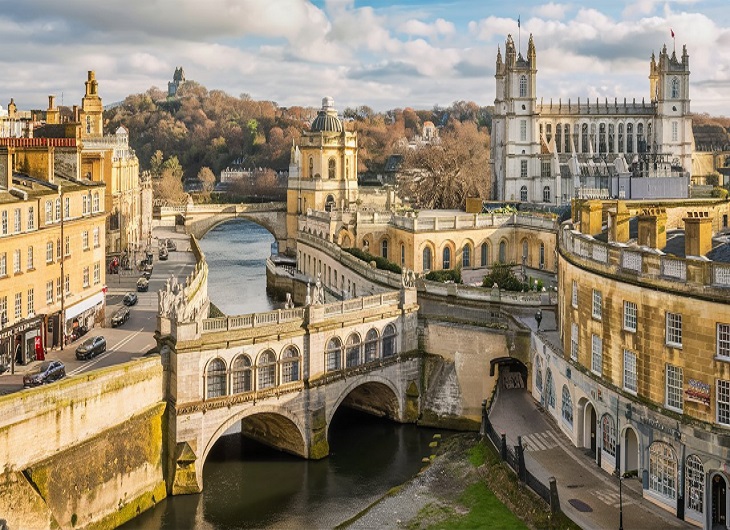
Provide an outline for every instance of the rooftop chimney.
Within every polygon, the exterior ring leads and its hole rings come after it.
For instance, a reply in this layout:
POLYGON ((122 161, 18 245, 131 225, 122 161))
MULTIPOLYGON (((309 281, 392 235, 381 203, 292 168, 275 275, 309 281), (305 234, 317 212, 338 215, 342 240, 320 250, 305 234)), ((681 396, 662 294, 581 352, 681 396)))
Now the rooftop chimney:
POLYGON ((638 245, 657 249, 662 249, 666 247, 666 226, 667 216, 665 208, 649 208, 644 210, 638 217, 638 245))
POLYGON ((712 221, 707 211, 701 211, 699 212, 687 212, 687 217, 683 218, 685 225, 685 256, 705 256, 712 248, 712 221))

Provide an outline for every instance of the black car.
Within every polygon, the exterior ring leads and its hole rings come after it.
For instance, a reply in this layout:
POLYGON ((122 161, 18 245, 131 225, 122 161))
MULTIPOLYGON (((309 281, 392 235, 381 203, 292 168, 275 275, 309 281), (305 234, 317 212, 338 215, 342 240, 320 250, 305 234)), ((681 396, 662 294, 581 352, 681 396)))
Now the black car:
POLYGON ((165 245, 168 251, 176 251, 176 244, 173 240, 168 238, 165 242, 165 245))
POLYGON ((24 387, 36 386, 53 382, 66 376, 65 367, 61 361, 57 360, 51 361, 44 361, 31 372, 28 373, 23 376, 23 381, 24 387))
POLYGON ((166 247, 160 247, 159 252, 159 260, 168 260, 169 255, 166 247))
POLYGON ((137 284, 137 291, 140 292, 146 292, 148 291, 149 283, 148 279, 144 277, 142 277, 138 279, 137 284))
POLYGON ((80 360, 87 360, 106 351, 106 339, 102 336, 95 336, 84 341, 76 350, 76 358, 80 360))
POLYGON ((127 292, 124 297, 122 301, 125 306, 131 306, 135 305, 138 301, 138 297, 136 293, 132 292, 127 292))
POLYGON ((122 307, 113 314, 111 321, 112 327, 116 327, 121 325, 128 320, 130 315, 130 311, 128 307, 122 307))

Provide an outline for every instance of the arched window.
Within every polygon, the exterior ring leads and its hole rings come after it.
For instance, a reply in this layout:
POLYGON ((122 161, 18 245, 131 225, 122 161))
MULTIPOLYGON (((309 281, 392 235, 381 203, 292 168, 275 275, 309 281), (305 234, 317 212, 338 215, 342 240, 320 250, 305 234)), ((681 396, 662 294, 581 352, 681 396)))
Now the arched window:
POLYGON ((325 211, 330 212, 334 209, 336 204, 333 195, 328 195, 326 199, 325 206, 325 211))
POLYGON ((605 154, 607 151, 606 124, 602 122, 599 126, 599 148, 598 150, 600 154, 605 154))
POLYGON ((486 242, 481 244, 481 266, 484 267, 488 266, 489 262, 489 247, 487 243, 486 242))
POLYGON ((423 250, 422 262, 423 266, 423 271, 430 271, 432 266, 432 256, 430 247, 425 247, 423 250))
POLYGON ((623 153, 624 151, 624 124, 620 123, 618 127, 618 145, 617 152, 619 153, 623 153))
POLYGON ((541 242, 539 249, 540 247, 539 253, 540 251, 539 260, 539 268, 544 270, 545 266, 545 244, 541 242))
POLYGON ((637 135, 636 133, 637 140, 637 152, 645 152, 646 148, 644 138, 644 123, 637 123, 637 135))
POLYGON ((465 244, 462 250, 462 267, 466 268, 471 267, 471 247, 469 244, 465 244))
POLYGON ((588 124, 584 123, 581 127, 581 153, 588 153, 589 151, 588 124))
POLYGON ((573 423, 573 408, 572 399, 569 391, 567 385, 563 385, 562 392, 562 403, 561 407, 563 420, 572 427, 573 423))
POLYGON ((614 153, 615 151, 614 142, 615 144, 615 125, 613 124, 609 124, 608 129, 608 152, 610 153, 614 153))
POLYGON ((556 403, 556 398, 554 385, 552 373, 548 367, 546 375, 546 381, 545 404, 550 408, 555 409, 556 403))
POLYGON ((557 153, 560 153, 562 148, 562 133, 563 129, 562 124, 557 124, 555 132, 555 144, 557 153))
POLYGON ((528 192, 527 187, 528 186, 524 185, 520 188, 520 201, 525 202, 529 201, 528 200, 528 192))
POLYGON ((405 250, 405 246, 402 242, 400 246, 401 263, 401 267, 405 267, 405 257, 406 259, 405 250))
POLYGON ((358 366, 361 362, 361 343, 359 335, 354 333, 349 336, 347 340, 346 351, 346 367, 353 367, 358 366))
POLYGON ((697 455, 689 455, 686 460, 686 490, 687 508, 700 514, 704 513, 704 492, 705 476, 704 467, 700 459, 697 455))
POLYGON ((626 153, 634 153, 633 132, 633 124, 629 122, 626 126, 626 136, 627 134, 626 143, 626 153))
POLYGON ((499 262, 501 263, 505 263, 507 262, 506 253, 507 251, 506 246, 506 242, 502 240, 499 244, 499 262))
POLYGON ((339 370, 341 367, 342 341, 337 337, 333 337, 327 342, 326 355, 326 371, 332 371, 339 370))
POLYGON ((604 452, 614 457, 616 456, 616 432, 615 423, 612 417, 608 414, 604 414, 601 419, 602 448, 604 452))
POLYGON ((544 186, 543 191, 543 202, 548 203, 552 202, 551 201, 551 193, 550 186, 544 186))
POLYGON ((451 255, 450 248, 448 247, 444 247, 442 255, 443 259, 442 266, 443 269, 450 269, 450 268, 451 262, 450 264, 451 255))
POLYGON ((535 384, 538 391, 542 393, 543 387, 542 361, 540 357, 536 355, 535 360, 535 384))
POLYGON ((232 393, 234 394, 251 391, 253 389, 252 384, 252 364, 250 358, 246 355, 241 355, 236 358, 232 364, 232 393))
POLYGON ((298 349, 294 346, 288 346, 282 354, 281 361, 281 380, 282 384, 300 380, 300 357, 298 349))
POLYGON ((677 458, 674 450, 669 444, 662 442, 654 442, 649 449, 649 490, 668 499, 672 500, 676 500, 677 476, 677 458))
POLYGON ((670 97, 673 99, 678 99, 680 96, 680 83, 678 77, 673 77, 671 81, 670 97))
POLYGON ((566 124, 564 127, 564 152, 567 153, 571 152, 570 139, 570 125, 566 124))
POLYGON ((206 394, 207 398, 213 398, 226 395, 226 367, 225 362, 221 359, 214 359, 209 364, 206 371, 206 394))
POLYGON ((314 174, 314 169, 313 171, 314 164, 313 157, 309 157, 308 173, 308 177, 311 178, 313 178, 314 174))
POLYGON ((276 385, 276 358, 275 353, 271 350, 267 350, 259 356, 257 367, 257 390, 261 390, 267 388, 272 387, 276 385))
POLYGON ((388 259, 388 241, 387 239, 383 239, 381 243, 381 256, 386 259, 388 259))
POLYGON ((529 244, 526 238, 522 242, 522 259, 523 263, 527 262, 529 258, 529 244))
POLYGON ((382 346, 383 358, 394 356, 396 353, 396 328, 392 324, 388 324, 384 330, 382 340, 382 346))
POLYGON ((365 363, 374 361, 378 359, 378 333, 376 329, 372 328, 367 332, 365 340, 364 347, 365 363))
POLYGON ((521 75, 519 81, 519 97, 527 97, 527 76, 523 75, 521 75))
POLYGON ((336 175, 336 162, 334 158, 330 158, 328 162, 328 178, 331 179, 335 179, 336 175))

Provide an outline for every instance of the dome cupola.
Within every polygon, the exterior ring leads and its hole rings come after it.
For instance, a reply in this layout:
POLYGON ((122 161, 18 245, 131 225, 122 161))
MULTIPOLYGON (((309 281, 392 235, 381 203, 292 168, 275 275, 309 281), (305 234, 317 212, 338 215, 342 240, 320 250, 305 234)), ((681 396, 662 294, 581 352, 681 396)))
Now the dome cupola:
POLYGON ((325 97, 322 101, 322 108, 311 124, 311 132, 328 132, 339 133, 343 132, 343 126, 342 122, 338 117, 336 109, 334 107, 334 100, 330 97, 325 97))

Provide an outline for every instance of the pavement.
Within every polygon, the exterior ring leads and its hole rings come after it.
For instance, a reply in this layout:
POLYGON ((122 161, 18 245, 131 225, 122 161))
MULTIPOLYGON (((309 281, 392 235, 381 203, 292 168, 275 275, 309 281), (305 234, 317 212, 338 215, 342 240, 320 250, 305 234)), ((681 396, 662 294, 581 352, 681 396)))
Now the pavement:
MULTIPOLYGON (((551 476, 556 478, 561 508, 567 516, 583 528, 598 529, 611 529, 619 527, 619 515, 622 508, 624 528, 638 528, 645 530, 676 528, 693 528, 690 524, 676 518, 674 514, 660 508, 643 498, 640 478, 626 478, 621 480, 621 494, 618 476, 608 474, 597 465, 593 456, 576 447, 557 425, 554 418, 539 405, 525 389, 508 389, 500 388, 490 413, 489 418, 496 431, 505 434, 510 447, 517 445, 517 436, 522 437, 527 469, 547 485, 551 476)), ((542 339, 557 346, 560 342, 553 311, 543 310, 540 335, 542 339)), ((536 332, 537 326, 533 312, 527 311, 518 317, 524 325, 536 332)))
MULTIPOLYGON (((106 319, 104 326, 97 326, 75 341, 61 349, 47 351, 46 360, 60 360, 65 364, 67 376, 71 376, 91 370, 125 362, 143 355, 156 345, 154 336, 158 306, 157 291, 163 288, 165 281, 174 274, 182 284, 194 268, 195 259, 190 249, 188 236, 165 227, 153 230, 153 247, 157 248, 159 240, 169 238, 175 240, 178 251, 170 251, 168 260, 160 261, 156 253, 153 258, 153 269, 148 292, 138 292, 138 303, 130 308, 130 317, 127 322, 116 328, 111 328, 110 318, 122 305, 123 296, 128 292, 136 292, 136 283, 140 275, 137 271, 122 271, 122 274, 107 274, 106 319), (75 351, 79 344, 88 338, 97 335, 103 335, 107 340, 107 352, 87 361, 80 361, 75 358, 75 351)), ((16 366, 13 374, 8 371, 0 376, 0 395, 23 390, 22 380, 23 375, 36 369, 42 361, 34 361, 25 365, 16 366)))

